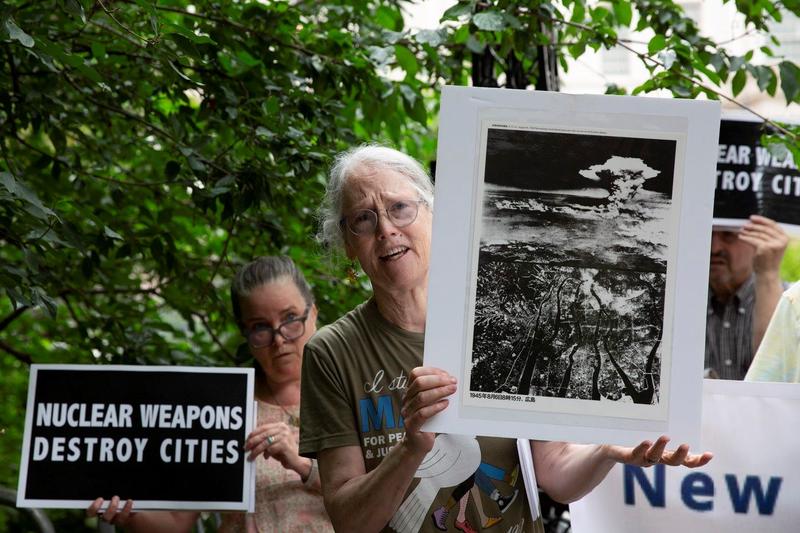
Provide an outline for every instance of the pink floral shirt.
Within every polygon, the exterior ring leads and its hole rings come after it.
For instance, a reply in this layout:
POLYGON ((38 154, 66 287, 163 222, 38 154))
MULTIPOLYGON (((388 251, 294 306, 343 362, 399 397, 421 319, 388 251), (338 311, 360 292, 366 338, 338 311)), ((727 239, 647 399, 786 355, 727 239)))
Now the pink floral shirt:
MULTIPOLYGON (((255 512, 252 516, 241 513, 224 514, 219 532, 225 533, 235 532, 260 533, 274 532, 278 533, 303 532, 334 532, 333 527, 325 510, 321 494, 317 491, 305 487, 299 474, 292 470, 284 469, 278 461, 272 458, 266 459, 262 456, 256 459, 256 489, 255 512)), ((289 417, 280 407, 258 400, 258 425, 283 421, 289 425, 289 417)), ((299 419, 299 405, 283 406, 295 419, 299 419)), ((299 428, 294 427, 295 438, 299 439, 299 428)))

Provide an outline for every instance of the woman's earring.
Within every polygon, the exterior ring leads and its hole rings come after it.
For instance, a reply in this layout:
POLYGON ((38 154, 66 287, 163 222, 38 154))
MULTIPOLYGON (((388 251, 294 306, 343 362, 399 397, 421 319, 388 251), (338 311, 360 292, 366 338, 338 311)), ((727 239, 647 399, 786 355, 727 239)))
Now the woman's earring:
POLYGON ((349 280, 354 283, 357 281, 357 272, 355 268, 355 262, 351 262, 347 267, 346 269, 346 273, 349 280))

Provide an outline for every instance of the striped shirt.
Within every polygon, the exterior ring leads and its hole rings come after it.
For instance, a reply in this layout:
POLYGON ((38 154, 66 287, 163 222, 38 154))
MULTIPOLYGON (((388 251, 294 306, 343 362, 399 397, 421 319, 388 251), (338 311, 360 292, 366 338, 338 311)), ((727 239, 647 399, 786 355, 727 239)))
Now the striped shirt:
POLYGON ((705 369, 706 376, 732 380, 742 380, 755 356, 752 347, 752 331, 755 297, 755 278, 752 274, 727 303, 718 301, 709 287, 706 328, 705 369))

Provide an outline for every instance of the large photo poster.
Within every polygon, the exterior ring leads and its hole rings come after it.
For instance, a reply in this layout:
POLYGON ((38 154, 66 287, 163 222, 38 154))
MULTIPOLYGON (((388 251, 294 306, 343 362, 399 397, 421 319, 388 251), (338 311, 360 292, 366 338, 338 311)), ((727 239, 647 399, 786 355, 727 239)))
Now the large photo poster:
POLYGON ((661 389, 662 364, 669 351, 662 349, 663 332, 672 314, 664 312, 674 176, 677 156, 683 153, 684 136, 614 130, 583 132, 486 119, 482 126, 482 211, 479 237, 477 278, 467 404, 581 413, 590 410, 621 416, 665 417, 661 389))
POLYGON ((447 409, 426 424, 426 430, 510 437, 627 444, 668 434, 674 439, 697 446, 703 358, 705 300, 713 202, 714 148, 718 142, 719 104, 712 102, 446 87, 442 96, 424 364, 445 369, 460 381, 447 409))

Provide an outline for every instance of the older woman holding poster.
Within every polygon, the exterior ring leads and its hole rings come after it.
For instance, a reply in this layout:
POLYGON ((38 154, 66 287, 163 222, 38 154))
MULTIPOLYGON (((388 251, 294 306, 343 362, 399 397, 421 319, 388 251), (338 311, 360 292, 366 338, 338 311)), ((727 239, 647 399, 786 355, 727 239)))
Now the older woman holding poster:
MULTIPOLYGON (((301 454, 318 458, 325 506, 337 530, 346 531, 478 531, 502 522, 502 530, 541 531, 541 520, 528 508, 515 439, 465 437, 424 432, 419 429, 426 420, 446 408, 457 387, 456 378, 437 368, 421 367, 426 313, 428 273, 432 226, 433 188, 429 176, 415 160, 393 149, 377 146, 363 146, 341 154, 332 168, 323 210, 322 238, 330 246, 340 246, 351 260, 357 260, 373 285, 373 297, 315 335, 305 347, 301 410, 301 454)), ((617 461, 646 467, 658 463, 696 467, 708 463, 712 454, 690 455, 686 444, 667 452, 667 436, 652 442, 643 442, 632 448, 531 441, 538 485, 557 500, 571 502, 593 489, 617 461)), ((478 428, 465 427, 463 433, 478 433, 478 428)))

